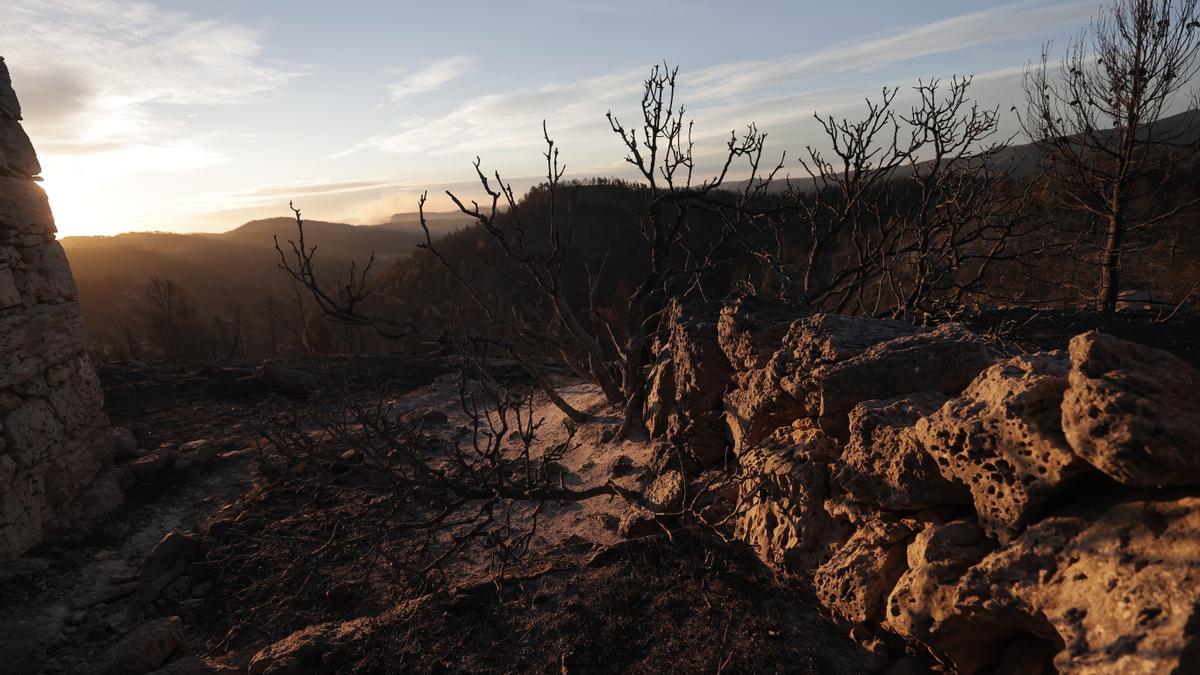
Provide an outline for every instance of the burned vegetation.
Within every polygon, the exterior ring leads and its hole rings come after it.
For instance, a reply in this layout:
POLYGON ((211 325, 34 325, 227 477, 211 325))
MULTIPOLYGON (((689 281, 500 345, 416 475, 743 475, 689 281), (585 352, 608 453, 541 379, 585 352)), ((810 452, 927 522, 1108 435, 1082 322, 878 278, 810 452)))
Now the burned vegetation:
MULTIPOLYGON (((98 368, 113 428, 102 474, 125 504, 100 520, 74 516, 0 568, 2 664, 18 672, 483 672, 1190 672, 1200 667, 1200 470, 1199 231, 1200 120, 1194 107, 1175 115, 1200 64, 1200 12, 1195 1, 1125 0, 1111 4, 1054 69, 1046 56, 1027 70, 1019 121, 1031 144, 1005 136, 1004 111, 979 104, 970 76, 884 89, 845 117, 814 115, 823 142, 788 158, 752 123, 715 148, 699 147, 682 98, 686 77, 665 63, 649 70, 633 119, 609 112, 605 120, 632 179, 569 179, 552 116, 543 126, 545 180, 524 194, 477 158, 475 199, 448 192, 465 227, 439 234, 421 196, 418 251, 399 260, 333 260, 293 203, 294 233, 273 238, 273 256, 291 292, 261 318, 240 311, 222 338, 207 334, 179 283, 158 277, 146 287, 141 321, 121 324, 128 357, 98 368), (279 348, 275 308, 295 300, 297 356, 279 348), (271 359, 252 359, 245 350, 255 326, 269 325, 271 359)), ((21 385, 21 395, 59 405, 50 368, 21 385)), ((83 489, 54 496, 53 508, 102 509, 83 489)))

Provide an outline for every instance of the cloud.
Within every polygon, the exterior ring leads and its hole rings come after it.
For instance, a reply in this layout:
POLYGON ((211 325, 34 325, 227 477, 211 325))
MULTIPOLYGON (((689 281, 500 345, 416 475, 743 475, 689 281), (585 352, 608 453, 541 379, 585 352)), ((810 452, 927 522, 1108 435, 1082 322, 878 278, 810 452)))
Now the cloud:
POLYGON ((400 80, 387 86, 392 102, 401 102, 413 95, 433 91, 439 89, 460 76, 469 69, 473 61, 469 56, 457 56, 435 62, 417 71, 404 74, 400 80))
POLYGON ((197 18, 136 0, 24 0, 0 5, 0 36, 26 116, 26 126, 44 155, 99 155, 115 173, 152 169, 182 169, 220 161, 220 157, 206 147, 204 134, 190 133, 178 111, 170 114, 164 107, 242 104, 305 73, 303 69, 264 58, 262 34, 239 24, 197 18))
MULTIPOLYGON (((815 108, 831 112, 862 101, 864 87, 842 78, 834 89, 831 76, 867 71, 888 65, 1030 37, 1080 23, 1095 10, 1093 0, 1049 4, 1030 0, 965 14, 811 52, 796 53, 775 58, 721 64, 681 74, 679 94, 697 120, 697 139, 724 135, 752 119, 767 124, 796 124, 810 117, 815 108)), ((546 118, 556 139, 575 156, 610 155, 615 148, 602 114, 611 108, 632 120, 639 113, 636 107, 645 68, 626 68, 573 82, 552 83, 520 91, 477 95, 442 115, 400 120, 392 131, 368 137, 351 149, 419 155, 490 153, 497 150, 538 146, 541 121, 546 118)))

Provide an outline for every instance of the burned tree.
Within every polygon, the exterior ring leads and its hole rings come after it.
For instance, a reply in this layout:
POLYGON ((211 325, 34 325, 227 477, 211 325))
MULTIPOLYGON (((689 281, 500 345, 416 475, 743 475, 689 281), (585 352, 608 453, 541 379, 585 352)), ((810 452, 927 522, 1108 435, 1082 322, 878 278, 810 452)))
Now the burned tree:
POLYGON ((1013 169, 1003 156, 1008 140, 998 137, 998 111, 982 108, 968 96, 971 78, 953 78, 948 84, 935 80, 914 86, 918 101, 905 113, 896 108, 897 89, 884 89, 880 100, 866 102, 866 115, 858 121, 815 115, 830 145, 827 152, 809 146, 800 160, 804 178, 791 183, 784 204, 746 220, 752 229, 768 234, 755 240, 743 237, 767 270, 780 279, 776 292, 818 310, 913 317, 953 313, 971 298, 985 295, 985 277, 996 262, 1016 257, 1008 247, 1025 222, 1021 196, 1008 188, 1013 169))
MULTIPOLYGON (((520 201, 498 171, 489 177, 476 160, 475 171, 490 204, 466 203, 452 193, 447 193, 464 214, 474 219, 513 265, 512 282, 532 292, 534 299, 504 315, 442 255, 426 227, 425 247, 466 288, 470 298, 482 309, 491 325, 510 337, 507 344, 539 383, 547 384, 534 365, 531 350, 547 348, 559 355, 575 374, 599 386, 609 403, 623 407, 622 436, 645 431, 643 412, 652 340, 668 298, 685 291, 689 281, 728 239, 720 236, 700 252, 689 247, 694 212, 744 208, 740 201, 720 192, 734 164, 745 161, 751 174, 747 193, 756 193, 774 174, 758 176, 766 137, 752 125, 742 134, 731 133, 720 169, 706 180, 697 179, 690 123, 685 117, 685 107, 675 101, 677 70, 657 65, 644 83, 639 127, 627 126, 610 112, 606 119, 626 150, 625 162, 637 169, 646 199, 639 224, 645 270, 634 283, 628 299, 617 308, 621 322, 596 306, 594 289, 604 268, 587 273, 585 299, 581 302, 568 296, 566 262, 575 229, 570 217, 571 190, 561 183, 566 168, 559 163, 559 151, 544 127, 547 191, 550 218, 540 232, 523 218, 520 201), (561 219, 559 203, 567 203, 561 219)), ((547 386, 542 388, 574 420, 581 416, 547 386)))
POLYGON ((1024 85, 1026 105, 1021 125, 1043 153, 1053 181, 1053 193, 1061 206, 1083 213, 1088 221, 1085 240, 1096 249, 1100 273, 1096 293, 1096 309, 1109 314, 1115 311, 1121 284, 1122 255, 1132 238, 1197 206, 1197 200, 1180 201, 1161 192, 1176 172, 1200 157, 1200 126, 1195 113, 1164 119, 1200 69, 1200 15, 1196 0, 1117 0, 1092 22, 1090 28, 1072 41, 1057 70, 1050 66, 1048 44, 1039 64, 1026 71, 1024 85))

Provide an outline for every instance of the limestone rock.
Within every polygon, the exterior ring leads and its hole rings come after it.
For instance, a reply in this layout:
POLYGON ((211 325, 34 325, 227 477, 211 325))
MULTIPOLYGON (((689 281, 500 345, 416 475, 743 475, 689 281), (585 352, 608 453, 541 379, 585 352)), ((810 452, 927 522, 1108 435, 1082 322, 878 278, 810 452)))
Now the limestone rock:
POLYGON ((799 402, 780 387, 778 374, 769 366, 735 375, 736 387, 729 391, 724 398, 724 418, 732 443, 732 449, 735 456, 739 456, 771 434, 774 430, 787 425, 806 413, 799 402))
POLYGON ((1069 349, 1072 367, 1062 406, 1062 426, 1068 442, 1076 454, 1114 479, 1126 484, 1143 487, 1200 484, 1200 372, 1184 361, 1166 352, 1119 339, 1093 331, 1072 338, 1069 349))
POLYGON ((13 235, 30 234, 49 234, 55 232, 54 220, 46 193, 36 182, 23 178, 7 177, 0 171, 0 245, 12 242, 16 239, 13 235))
POLYGON ((763 561, 775 567, 797 572, 808 570, 826 558, 831 545, 842 537, 839 526, 823 507, 829 495, 829 465, 837 456, 836 444, 821 431, 800 421, 788 428, 778 430, 769 439, 740 457, 740 473, 743 477, 739 489, 735 535, 752 547, 763 561))
POLYGON ((1007 542, 1025 526, 1043 513, 1045 505, 1090 471, 1071 451, 1060 428, 1060 406, 1067 383, 1068 361, 1060 351, 1043 354, 1019 356, 986 369, 958 398, 948 401, 939 411, 917 422, 917 437, 937 462, 943 476, 968 486, 980 523, 989 535, 1007 542))
POLYGON ((939 471, 936 463, 917 439, 915 425, 920 417, 933 413, 946 401, 945 396, 937 393, 921 393, 899 398, 864 402, 857 405, 849 415, 849 440, 842 453, 835 476, 837 481, 854 500, 893 510, 912 510, 940 504, 971 504, 970 493, 963 484, 946 480, 939 471))
POLYGON ((718 313, 703 303, 672 300, 667 313, 668 341, 660 351, 660 365, 648 399, 648 422, 652 432, 658 431, 702 467, 713 464, 724 458, 729 445, 721 416, 723 395, 731 383, 732 370, 718 343, 718 313), (669 355, 670 366, 661 361, 663 355, 669 355))
POLYGON ((818 410, 824 425, 837 432, 845 427, 845 414, 861 401, 889 398, 911 392, 915 386, 923 391, 937 391, 951 396, 959 393, 991 362, 982 340, 958 324, 945 324, 933 330, 904 335, 874 345, 857 355, 822 366, 812 374, 813 383, 808 391, 792 391, 793 395, 804 400, 808 409, 818 410))
POLYGON ((1185 497, 1171 501, 1134 500, 1117 504, 1103 511, 1082 509, 1034 524, 1010 545, 989 555, 966 574, 957 588, 955 604, 962 615, 989 620, 1049 639, 1061 647, 1053 662, 1059 673, 1183 673, 1200 671, 1200 544, 1200 497, 1185 497))
POLYGON ((0 117, 16 120, 20 120, 22 116, 20 104, 13 90, 9 71, 3 57, 0 55, 0 117))
MULTIPOLYGON (((920 329, 910 324, 898 321, 829 314, 817 314, 793 323, 783 341, 783 352, 775 356, 776 368, 781 374, 780 380, 784 389, 802 403, 809 413, 815 415, 820 413, 821 397, 813 394, 820 391, 818 375, 822 367, 846 361, 867 351, 871 348, 899 337, 918 333, 920 329)), ((882 395, 867 396, 856 401, 889 397, 909 390, 882 395)))
POLYGON ((158 669, 185 640, 181 619, 176 615, 151 621, 133 630, 103 655, 98 671, 106 675, 141 675, 158 669))
POLYGON ((964 621, 955 606, 955 588, 965 572, 991 552, 996 546, 977 525, 967 520, 957 520, 946 523, 931 525, 916 535, 906 550, 907 570, 896 584, 887 599, 886 626, 901 636, 931 646, 933 650, 961 670, 969 672, 984 666, 984 654, 977 651, 979 627, 964 621))
POLYGON ((670 350, 665 348, 659 351, 648 381, 644 416, 651 438, 665 438, 671 416, 675 411, 675 385, 674 364, 670 350))
POLYGON ((36 154, 20 123, 21 111, 4 62, 0 59, 0 354, 0 560, 12 559, 40 541, 45 531, 76 526, 119 502, 118 482, 107 472, 114 445, 102 408, 102 394, 87 352, 88 344, 73 280, 63 249, 54 238, 55 227, 47 195, 32 178, 41 171, 36 154))
POLYGON ((625 538, 634 538, 657 534, 663 531, 655 514, 643 507, 635 504, 630 506, 618 524, 618 534, 625 538))
POLYGON ((686 484, 683 474, 678 470, 671 469, 663 472, 656 477, 646 491, 645 497, 651 509, 657 514, 668 514, 677 513, 683 508, 686 489, 686 484))
POLYGON ((202 552, 201 545, 194 537, 172 530, 166 534, 147 556, 144 562, 138 586, 138 593, 143 602, 153 601, 169 585, 186 570, 190 563, 200 558, 202 552))
POLYGON ((41 168, 32 144, 29 138, 18 121, 0 115, 0 174, 23 177, 33 177, 41 173, 41 168))
POLYGON ((813 585, 818 598, 839 620, 853 625, 866 624, 877 625, 884 617, 885 599, 905 570, 906 541, 913 531, 908 524, 878 519, 857 529, 846 542, 838 546, 832 556, 813 572, 813 585))
POLYGON ((727 348, 741 363, 757 365, 734 375, 736 387, 725 396, 726 422, 734 442, 734 452, 737 456, 770 435, 772 431, 801 417, 812 417, 820 414, 820 396, 811 393, 820 391, 814 376, 821 367, 856 356, 872 346, 896 337, 913 333, 919 329, 903 322, 826 314, 819 314, 795 320, 788 327, 775 352, 768 358, 761 357, 782 326, 778 321, 771 323, 773 329, 766 339, 756 338, 751 331, 754 324, 731 310, 722 316, 728 327, 727 348))
POLYGON ((721 349, 734 369, 740 371, 747 371, 765 367, 772 357, 781 348, 781 340, 787 333, 792 322, 806 313, 803 309, 780 300, 755 296, 739 298, 722 308, 718 324, 718 341, 721 349))

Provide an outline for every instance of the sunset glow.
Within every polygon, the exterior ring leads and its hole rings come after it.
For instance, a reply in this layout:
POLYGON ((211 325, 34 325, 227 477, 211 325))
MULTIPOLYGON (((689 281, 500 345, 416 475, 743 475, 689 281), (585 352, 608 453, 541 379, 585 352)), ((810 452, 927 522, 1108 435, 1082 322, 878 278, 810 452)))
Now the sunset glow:
POLYGON ((975 73, 977 97, 989 105, 1012 99, 1022 67, 1043 41, 1068 35, 1094 10, 1094 3, 1030 0, 980 3, 922 2, 900 9, 888 1, 833 8, 826 3, 765 2, 733 12, 727 22, 700 21, 707 16, 731 14, 727 3, 611 2, 596 6, 526 1, 499 9, 492 4, 381 8, 375 3, 284 8, 273 3, 214 3, 35 0, 0 7, 0 43, 25 106, 26 126, 45 165, 44 179, 64 235, 144 230, 196 231, 229 229, 253 217, 285 214, 289 198, 321 217, 369 224, 414 208, 417 194, 431 188, 434 208, 451 208, 439 195, 446 186, 471 180, 474 156, 525 186, 537 180, 541 121, 546 118, 573 176, 622 173, 603 114, 628 112, 646 68, 668 55, 686 73, 681 93, 695 118, 700 154, 717 152, 729 131, 752 119, 770 133, 773 150, 795 153, 816 139, 810 114, 844 111, 885 84, 909 87, 920 78, 975 73), (531 62, 533 50, 499 52, 459 33, 463 14, 509 41, 544 45, 554 64, 531 62), (682 27, 664 37, 650 27, 665 21, 682 27), (751 29, 761 34, 752 42, 725 38, 751 29), (621 50, 610 48, 619 34, 621 50))

